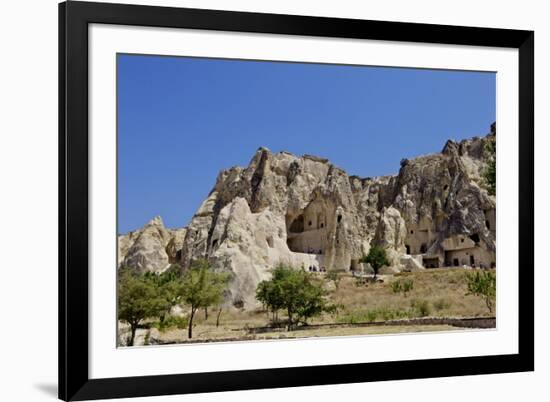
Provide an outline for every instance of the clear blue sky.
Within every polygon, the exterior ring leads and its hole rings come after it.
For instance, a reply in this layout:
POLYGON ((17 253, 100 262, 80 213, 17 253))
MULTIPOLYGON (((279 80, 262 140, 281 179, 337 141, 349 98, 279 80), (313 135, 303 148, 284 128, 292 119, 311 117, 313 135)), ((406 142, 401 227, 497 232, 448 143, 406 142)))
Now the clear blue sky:
POLYGON ((398 173, 400 159, 440 151, 448 138, 459 139, 486 134, 496 115, 496 75, 489 73, 248 61, 129 55, 118 55, 118 216, 120 234, 139 228, 156 215, 161 215, 167 227, 184 227, 211 189, 220 170, 236 165, 246 166, 259 146, 264 146, 275 152, 285 150, 300 155, 307 153, 325 157, 349 173, 364 177, 398 173))

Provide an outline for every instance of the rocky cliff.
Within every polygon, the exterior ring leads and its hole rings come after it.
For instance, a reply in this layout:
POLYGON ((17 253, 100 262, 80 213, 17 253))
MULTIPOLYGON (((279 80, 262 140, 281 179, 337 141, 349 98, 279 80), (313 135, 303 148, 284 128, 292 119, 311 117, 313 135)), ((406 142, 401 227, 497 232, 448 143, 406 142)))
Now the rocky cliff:
POLYGON ((208 258, 215 269, 230 271, 233 275, 231 297, 234 304, 255 305, 254 294, 259 281, 268 278, 270 269, 281 262, 308 270, 363 269, 360 259, 374 243, 387 249, 392 265, 389 270, 433 268, 448 265, 495 265, 495 197, 488 194, 483 176, 487 161, 486 143, 497 139, 494 130, 488 135, 458 142, 449 140, 439 153, 402 161, 398 175, 373 178, 351 176, 325 159, 309 155, 298 156, 285 152, 274 153, 265 148, 258 149, 247 167, 234 167, 220 172, 213 188, 186 228, 175 230, 166 229, 158 216, 140 230, 119 237, 119 264, 143 271, 161 272, 173 263, 178 263, 184 271, 196 258, 208 258))

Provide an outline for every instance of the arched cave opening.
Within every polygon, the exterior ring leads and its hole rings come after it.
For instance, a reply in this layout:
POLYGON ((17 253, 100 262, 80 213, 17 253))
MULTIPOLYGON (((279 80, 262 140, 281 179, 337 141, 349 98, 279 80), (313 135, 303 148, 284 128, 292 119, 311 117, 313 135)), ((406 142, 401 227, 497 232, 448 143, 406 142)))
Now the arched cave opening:
POLYGON ((289 228, 289 232, 292 233, 302 233, 304 230, 304 217, 302 213, 301 215, 294 219, 289 228))

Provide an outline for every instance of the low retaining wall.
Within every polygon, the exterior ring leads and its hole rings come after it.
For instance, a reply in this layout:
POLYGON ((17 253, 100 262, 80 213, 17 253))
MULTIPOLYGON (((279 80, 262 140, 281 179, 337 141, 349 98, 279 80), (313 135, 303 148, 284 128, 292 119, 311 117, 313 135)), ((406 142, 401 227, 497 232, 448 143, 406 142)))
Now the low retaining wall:
MULTIPOLYGON (((447 325, 465 328, 496 328, 496 317, 472 317, 464 318, 442 317, 427 317, 425 318, 405 319, 374 322, 354 323, 355 324, 341 323, 342 324, 334 323, 326 324, 304 325, 293 328, 294 331, 313 329, 334 328, 357 327, 382 326, 395 326, 428 325, 447 325)), ((254 334, 280 331, 285 332, 287 327, 262 327, 248 328, 247 331, 250 334, 254 334)))

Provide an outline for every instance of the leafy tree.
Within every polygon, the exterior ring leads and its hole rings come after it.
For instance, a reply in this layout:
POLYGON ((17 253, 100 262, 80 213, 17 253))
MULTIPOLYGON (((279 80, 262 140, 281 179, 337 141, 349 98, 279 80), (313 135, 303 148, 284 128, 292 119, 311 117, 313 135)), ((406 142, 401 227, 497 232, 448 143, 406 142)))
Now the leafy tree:
POLYGON ((484 301, 490 313, 493 313, 494 302, 496 295, 496 274, 491 271, 477 271, 474 273, 467 273, 467 285, 468 291, 465 295, 475 295, 481 297, 484 301))
POLYGON ((274 269, 272 279, 268 281, 263 281, 259 284, 257 289, 256 298, 274 312, 280 309, 286 310, 288 318, 287 328, 290 330, 299 322, 307 322, 308 318, 321 314, 323 312, 332 312, 337 307, 329 304, 326 298, 327 292, 324 288, 322 282, 315 278, 309 273, 287 266, 281 264, 274 269))
POLYGON ((126 268, 121 268, 119 272, 118 281, 118 319, 128 323, 131 331, 127 344, 129 346, 133 346, 137 328, 143 320, 157 316, 164 307, 163 301, 159 294, 158 289, 151 280, 144 275, 137 274, 126 268))
POLYGON ((387 257, 385 249, 379 246, 375 245, 370 248, 368 255, 361 258, 361 262, 370 264, 374 272, 374 276, 373 279, 376 279, 379 269, 384 266, 388 266, 390 263, 387 257))
POLYGON ((487 183, 488 187, 488 192, 492 195, 496 195, 496 140, 491 140, 486 143, 485 150, 486 155, 488 159, 487 166, 484 172, 484 177, 487 183))
POLYGON ((162 308, 159 309, 159 320, 161 325, 163 324, 166 317, 170 312, 173 307, 179 304, 182 298, 182 282, 179 267, 171 268, 160 274, 149 272, 145 274, 146 278, 151 281, 153 285, 157 288, 160 297, 162 301, 162 308))
POLYGON ((326 275, 326 279, 333 282, 334 284, 336 289, 340 288, 339 287, 340 282, 342 278, 341 273, 336 270, 329 270, 326 275))
POLYGON ((206 259, 198 259, 192 263, 191 267, 183 274, 180 293, 182 302, 190 307, 190 312, 188 330, 188 338, 192 338, 193 319, 198 309, 221 304, 226 290, 229 278, 228 274, 222 273, 214 272, 206 259))
POLYGON ((258 284, 256 291, 256 299, 262 303, 263 307, 267 312, 272 311, 272 321, 278 321, 278 311, 284 307, 284 303, 282 298, 282 294, 278 281, 273 280, 267 281, 263 281, 258 284))

